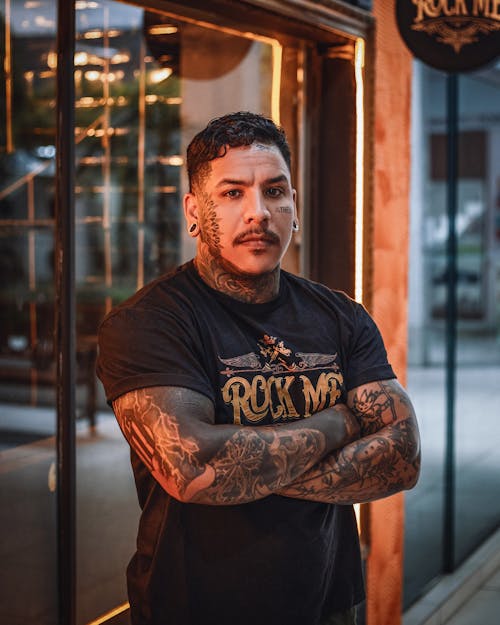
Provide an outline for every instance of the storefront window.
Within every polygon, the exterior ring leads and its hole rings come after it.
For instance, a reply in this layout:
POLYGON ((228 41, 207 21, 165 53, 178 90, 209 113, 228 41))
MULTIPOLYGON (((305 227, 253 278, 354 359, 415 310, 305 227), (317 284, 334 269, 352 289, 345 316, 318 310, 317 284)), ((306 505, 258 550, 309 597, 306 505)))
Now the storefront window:
POLYGON ((2 569, 0 598, 0 621, 16 625, 28 622, 55 623, 57 618, 55 454, 55 412, 52 401, 55 382, 55 366, 53 353, 54 275, 53 269, 54 209, 54 180, 55 70, 48 59, 48 52, 54 47, 56 27, 55 3, 45 3, 38 14, 39 19, 21 3, 6 0, 0 4, 0 53, 3 71, 0 83, 0 296, 0 489, 2 493, 0 520, 2 569))
MULTIPOLYGON (((271 115, 275 56, 273 45, 217 29, 200 26, 114 2, 100 2, 77 12, 76 73, 76 120, 77 164, 76 191, 78 282, 82 301, 93 300, 98 307, 94 312, 97 319, 112 305, 160 274, 172 269, 192 254, 190 239, 184 235, 181 201, 186 185, 182 168, 187 140, 211 118, 223 112, 245 108, 271 115)), ((87 310, 82 315, 88 322, 87 310)))
MULTIPOLYGON (((203 26, 115 2, 100 2, 97 6, 77 11, 76 72, 76 150, 77 282, 80 343, 94 345, 96 327, 105 312, 157 276, 171 270, 193 255, 192 239, 186 235, 181 198, 187 190, 183 161, 188 140, 212 118, 231 110, 248 109, 272 115, 276 52, 271 43, 203 26)), ((87 461, 88 438, 79 438, 79 468, 82 476, 78 495, 80 502, 93 485, 89 508, 82 505, 79 517, 79 544, 95 544, 93 549, 79 548, 79 614, 82 624, 125 603, 124 572, 133 547, 138 514, 128 461, 128 452, 110 412, 102 412, 102 400, 97 402, 96 433, 107 442, 91 440, 93 449, 102 444, 103 456, 97 467, 87 461), (106 548, 97 549, 104 536, 106 548), (104 514, 99 502, 107 501, 104 514)))
MULTIPOLYGON (((288 51, 284 68, 280 42, 248 32, 193 22, 116 1, 76 2, 75 85, 75 129, 75 142, 77 427, 77 623, 83 624, 126 608, 125 567, 133 551, 138 512, 127 447, 94 375, 97 326, 107 311, 149 281, 192 257, 194 248, 184 226, 181 197, 188 190, 183 158, 189 139, 213 117, 238 109, 260 112, 289 125, 292 143, 298 140, 297 107, 299 84, 300 46, 288 51), (280 102, 283 89, 291 96, 280 102)), ((0 518, 2 534, 12 538, 3 542, 3 582, 0 620, 15 625, 28 622, 51 625, 57 621, 55 471, 54 244, 56 104, 56 1, 26 2, 7 0, 0 4, 2 23, 1 52, 6 73, 0 87, 0 171, 0 258, 2 266, 0 352, 0 480, 9 505, 3 506, 0 518)), ((289 265, 297 267, 298 252, 294 247, 289 265)))
MULTIPOLYGON (((76 337, 76 414, 63 417, 76 420, 76 575, 69 580, 76 589, 76 624, 127 622, 125 570, 134 548, 139 513, 129 460, 129 450, 95 376, 98 325, 106 313, 145 284, 191 258, 196 250, 183 221, 182 196, 188 190, 184 159, 188 142, 213 117, 244 109, 268 115, 285 128, 292 150, 292 176, 297 192, 300 227, 282 262, 285 269, 319 278, 319 267, 332 280, 333 252, 346 260, 335 272, 336 288, 352 289, 355 261, 363 247, 363 210, 370 205, 369 189, 363 189, 363 164, 370 161, 369 129, 363 127, 364 81, 365 39, 373 22, 366 11, 329 8, 322 2, 306 21, 298 8, 284 14, 240 3, 241 15, 233 15, 228 8, 201 8, 198 2, 170 2, 168 14, 158 9, 159 2, 128 3, 109 0, 80 1, 63 6, 75 8, 74 127, 64 127, 56 114, 58 66, 56 34, 60 17, 56 0, 0 0, 0 55, 3 74, 0 87, 0 297, 0 486, 6 498, 0 516, 2 537, 1 623, 53 625, 61 620, 61 580, 58 576, 58 550, 62 544, 56 481, 68 458, 56 453, 57 391, 72 394, 58 382, 55 335, 55 278, 60 276, 61 229, 56 227, 56 192, 68 184, 56 167, 56 138, 74 136, 75 282, 75 298, 65 290, 62 302, 76 304, 76 326, 63 329, 76 337), (357 222, 356 246, 350 229, 357 222)), ((371 2, 351 2, 366 9, 371 2)))
POLYGON ((454 507, 453 565, 458 566, 499 523, 500 505, 490 497, 500 486, 498 457, 494 443, 500 432, 496 416, 500 406, 499 381, 500 377, 500 239, 498 235, 500 160, 500 93, 499 70, 495 66, 459 77, 459 124, 456 229, 457 245, 456 308, 456 362, 454 366, 455 391, 448 386, 446 347, 451 330, 446 321, 447 285, 451 262, 447 249, 448 226, 447 205, 446 110, 446 75, 416 63, 413 116, 410 291, 410 340, 408 384, 417 409, 422 431, 422 477, 417 487, 406 495, 405 602, 412 603, 443 570, 443 539, 453 531, 444 523, 446 432, 447 406, 451 396, 454 407, 455 438, 454 487, 451 494, 454 507))
POLYGON ((460 83, 460 125, 462 144, 459 152, 461 185, 459 189, 458 258, 458 290, 459 318, 457 350, 456 417, 456 494, 455 517, 456 532, 455 561, 461 562, 490 534, 498 527, 500 520, 500 501, 490 495, 500 490, 500 460, 496 443, 500 435, 498 415, 500 407, 500 241, 497 228, 500 214, 500 69, 498 65, 462 77, 460 83))

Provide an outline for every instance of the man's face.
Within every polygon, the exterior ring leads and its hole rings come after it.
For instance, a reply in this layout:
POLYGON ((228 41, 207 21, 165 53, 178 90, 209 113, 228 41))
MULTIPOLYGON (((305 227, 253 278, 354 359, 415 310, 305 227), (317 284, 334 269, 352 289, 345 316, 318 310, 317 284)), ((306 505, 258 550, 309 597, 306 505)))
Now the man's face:
POLYGON ((200 245, 205 245, 211 256, 217 259, 231 273, 258 275, 273 271, 280 262, 290 242, 293 221, 296 215, 295 204, 295 192, 292 188, 288 168, 277 146, 254 143, 249 146, 229 148, 223 157, 214 159, 210 164, 210 171, 187 201, 187 206, 191 206, 192 219, 197 219, 200 227, 200 245))

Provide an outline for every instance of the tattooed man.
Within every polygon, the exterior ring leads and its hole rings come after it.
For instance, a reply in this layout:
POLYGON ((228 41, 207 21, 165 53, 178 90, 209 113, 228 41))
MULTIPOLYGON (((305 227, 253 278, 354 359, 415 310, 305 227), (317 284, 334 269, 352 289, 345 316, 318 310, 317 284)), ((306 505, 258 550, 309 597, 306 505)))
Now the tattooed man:
POLYGON ((156 280, 111 312, 101 326, 98 372, 130 449, 141 511, 136 552, 126 572, 133 625, 320 625, 354 622, 354 606, 364 598, 358 538, 352 503, 371 501, 414 486, 419 472, 419 436, 413 409, 405 392, 396 381, 379 332, 365 309, 344 294, 280 270, 280 263, 298 223, 290 170, 290 151, 283 131, 263 116, 239 112, 213 120, 188 146, 187 161, 190 190, 183 200, 188 232, 198 242, 195 259, 156 280))

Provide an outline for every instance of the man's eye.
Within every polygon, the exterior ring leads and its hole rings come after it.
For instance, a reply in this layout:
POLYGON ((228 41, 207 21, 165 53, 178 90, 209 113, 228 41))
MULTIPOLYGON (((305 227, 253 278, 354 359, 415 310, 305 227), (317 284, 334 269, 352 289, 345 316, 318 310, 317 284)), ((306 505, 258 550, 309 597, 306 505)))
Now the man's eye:
POLYGON ((241 193, 242 192, 238 189, 230 189, 224 193, 224 195, 231 198, 235 198, 240 197, 241 193))
POLYGON ((266 190, 266 194, 271 197, 279 197, 283 195, 284 193, 283 189, 279 187, 271 187, 266 190))

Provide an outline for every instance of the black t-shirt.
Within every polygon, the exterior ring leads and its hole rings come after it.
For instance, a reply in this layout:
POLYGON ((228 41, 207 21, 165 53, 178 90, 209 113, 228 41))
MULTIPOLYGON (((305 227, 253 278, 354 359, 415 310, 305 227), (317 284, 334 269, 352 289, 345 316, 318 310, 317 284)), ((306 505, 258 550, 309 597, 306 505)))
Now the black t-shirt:
MULTIPOLYGON (((130 390, 158 385, 181 386, 200 392, 213 400, 217 424, 266 425, 304 418, 345 398, 349 389, 374 380, 394 378, 379 331, 365 309, 344 294, 282 271, 278 298, 263 304, 245 304, 209 288, 199 277, 191 261, 173 273, 156 280, 111 312, 102 323, 99 338, 98 373, 110 402, 130 390)), ((332 611, 344 610, 363 600, 364 595, 357 529, 352 507, 312 502, 273 495, 252 503, 222 506, 184 504, 167 495, 132 450, 132 462, 141 511, 136 552, 127 571, 133 625, 253 625, 266 622, 275 625, 316 625, 332 611)))

